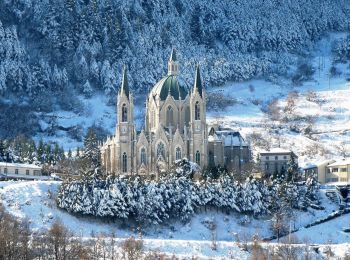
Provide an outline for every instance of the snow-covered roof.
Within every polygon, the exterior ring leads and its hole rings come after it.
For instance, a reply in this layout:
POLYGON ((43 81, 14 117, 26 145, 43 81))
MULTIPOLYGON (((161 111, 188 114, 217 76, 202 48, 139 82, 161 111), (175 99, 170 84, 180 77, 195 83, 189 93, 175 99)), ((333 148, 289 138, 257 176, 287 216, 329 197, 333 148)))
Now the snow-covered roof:
POLYGON ((328 164, 330 164, 336 161, 334 160, 329 159, 329 160, 314 161, 310 162, 306 162, 303 164, 304 163, 299 164, 302 169, 307 170, 305 169, 310 169, 318 167, 323 165, 326 166, 328 164))
POLYGON ((248 146, 248 145, 244 140, 240 134, 239 132, 234 131, 230 129, 225 129, 221 130, 217 130, 213 135, 209 135, 208 137, 208 141, 210 142, 217 141, 222 141, 225 147, 226 146, 248 146))
POLYGON ((327 166, 331 167, 338 166, 346 165, 350 165, 350 158, 345 159, 339 160, 338 160, 333 163, 327 166))
POLYGON ((23 168, 40 169, 41 169, 41 167, 33 164, 17 163, 12 163, 0 162, 0 167, 10 167, 23 168))
POLYGON ((265 150, 260 151, 260 154, 288 154, 293 152, 290 150, 285 149, 281 148, 271 148, 269 151, 265 150))

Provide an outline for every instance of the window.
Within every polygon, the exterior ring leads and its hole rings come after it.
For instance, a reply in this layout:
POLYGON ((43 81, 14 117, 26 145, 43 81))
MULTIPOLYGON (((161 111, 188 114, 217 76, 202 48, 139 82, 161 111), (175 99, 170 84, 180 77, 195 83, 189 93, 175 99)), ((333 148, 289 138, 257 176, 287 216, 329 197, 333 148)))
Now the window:
POLYGON ((185 109, 185 125, 189 125, 188 124, 190 120, 190 108, 187 106, 185 109))
POLYGON ((29 170, 26 170, 26 175, 29 175, 29 170))
POLYGON ((122 158, 122 170, 125 174, 127 171, 127 155, 124 151, 122 158))
POLYGON ((166 113, 166 125, 169 127, 174 125, 173 120, 173 108, 170 106, 168 106, 166 113))
POLYGON ((287 156, 283 156, 283 159, 286 160, 287 158, 287 156))
POLYGON ((209 151, 209 166, 215 166, 215 160, 214 153, 211 151, 209 151))
POLYGON ((180 160, 182 158, 181 153, 181 149, 182 148, 178 147, 176 149, 176 157, 175 155, 176 159, 176 160, 180 160))
POLYGON ((268 171, 269 169, 269 164, 267 163, 265 163, 265 170, 268 171))
POLYGON ((340 168, 340 172, 347 172, 347 168, 340 168))
POLYGON ((195 160, 198 165, 200 165, 200 153, 198 150, 195 155, 195 160))
POLYGON ((122 122, 127 122, 128 118, 127 120, 127 106, 128 105, 124 104, 122 106, 122 122))
POLYGON ((146 164, 146 149, 144 148, 141 149, 140 158, 141 164, 147 165, 146 164))
POLYGON ((15 174, 18 174, 19 173, 18 169, 15 169, 15 174))
POLYGON ((275 156, 275 160, 278 160, 278 156, 275 156))
POLYGON ((8 169, 6 168, 4 168, 4 173, 7 174, 8 173, 8 169))
POLYGON ((338 172, 338 168, 332 168, 332 172, 338 172))
POLYGON ((199 102, 198 100, 195 104, 195 120, 200 120, 200 107, 199 102))
POLYGON ((343 182, 347 182, 347 178, 340 178, 340 181, 343 182))
POLYGON ((269 160, 269 156, 266 156, 266 160, 269 160))
POLYGON ((160 159, 165 159, 165 147, 163 143, 161 141, 157 146, 157 158, 160 159))

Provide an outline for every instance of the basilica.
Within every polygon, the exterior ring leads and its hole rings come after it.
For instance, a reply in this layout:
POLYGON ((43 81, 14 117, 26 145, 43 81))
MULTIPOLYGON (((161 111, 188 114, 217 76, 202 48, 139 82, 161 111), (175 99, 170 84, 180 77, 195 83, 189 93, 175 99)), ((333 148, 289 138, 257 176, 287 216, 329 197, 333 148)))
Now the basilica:
POLYGON ((193 87, 188 89, 181 85, 178 79, 179 67, 175 49, 173 49, 168 62, 168 73, 153 88, 149 93, 146 101, 145 124, 140 132, 136 132, 133 115, 134 106, 133 95, 129 88, 126 68, 123 69, 122 80, 117 99, 117 121, 115 135, 108 138, 100 147, 103 165, 108 173, 148 175, 152 173, 157 174, 168 169, 175 160, 186 158, 198 164, 201 168, 211 165, 219 165, 234 169, 239 169, 250 160, 250 149, 238 132, 214 126, 209 129, 206 120, 206 92, 201 78, 199 66, 196 66, 193 87))

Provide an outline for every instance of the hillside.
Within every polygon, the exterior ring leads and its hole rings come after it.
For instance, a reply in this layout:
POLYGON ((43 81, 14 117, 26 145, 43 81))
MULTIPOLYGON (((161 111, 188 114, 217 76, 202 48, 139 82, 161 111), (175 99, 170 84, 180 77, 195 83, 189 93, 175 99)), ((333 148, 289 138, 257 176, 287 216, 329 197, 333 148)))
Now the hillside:
POLYGON ((194 64, 201 63, 207 87, 218 86, 230 82, 239 82, 260 77, 276 83, 280 78, 291 79, 296 85, 305 79, 298 68, 307 68, 310 54, 318 40, 329 32, 349 32, 349 6, 347 0, 333 1, 329 0, 287 1, 219 1, 215 0, 208 3, 201 1, 120 1, 116 0, 94 1, 76 1, 72 0, 50 1, 21 0, 21 1, 0 1, 0 90, 1 96, 0 137, 11 137, 21 134, 32 136, 39 133, 55 136, 59 130, 74 138, 85 132, 90 122, 82 127, 76 124, 68 128, 60 126, 52 113, 62 110, 66 113, 82 114, 89 113, 90 108, 79 95, 87 97, 95 96, 98 91, 106 96, 106 102, 113 103, 116 90, 120 81, 120 71, 123 63, 128 65, 130 77, 130 84, 137 93, 145 93, 165 72, 165 66, 171 47, 176 47, 182 62, 181 69, 183 85, 192 85, 194 64))
MULTIPOLYGON (((220 259, 227 257, 234 259, 251 259, 251 251, 244 250, 244 245, 250 241, 253 235, 259 238, 269 237, 271 233, 271 219, 250 217, 232 213, 228 215, 214 210, 197 214, 185 225, 177 221, 156 226, 143 227, 142 232, 146 250, 151 251, 153 250, 188 259, 192 256, 196 256, 202 259, 220 259), (218 248, 213 250, 213 234, 209 227, 211 223, 217 224, 215 242, 218 248)), ((131 235, 138 235, 138 228, 134 229, 130 223, 124 223, 118 220, 110 221, 70 214, 57 208, 55 199, 59 182, 35 182, 31 181, 15 182, 0 182, 0 195, 3 204, 8 212, 20 220, 30 219, 30 228, 35 231, 46 230, 57 220, 61 221, 69 230, 73 231, 75 236, 80 236, 86 241, 100 235, 107 240, 114 233, 117 239, 116 248, 120 251, 119 243, 131 235)), ((331 249, 337 257, 342 257, 349 252, 349 234, 342 231, 350 225, 346 221, 349 217, 345 215, 333 220, 308 229, 303 229, 293 234, 293 243, 297 254, 303 255, 305 246, 312 245, 309 252, 315 259, 321 259, 327 250, 331 249), (319 248, 318 252, 312 248, 319 248)), ((320 190, 321 203, 326 208, 322 210, 295 211, 297 216, 294 225, 298 228, 326 216, 337 209, 337 205, 325 196, 325 190, 320 190)), ((273 242, 261 244, 266 248, 276 249, 280 244, 273 242)))

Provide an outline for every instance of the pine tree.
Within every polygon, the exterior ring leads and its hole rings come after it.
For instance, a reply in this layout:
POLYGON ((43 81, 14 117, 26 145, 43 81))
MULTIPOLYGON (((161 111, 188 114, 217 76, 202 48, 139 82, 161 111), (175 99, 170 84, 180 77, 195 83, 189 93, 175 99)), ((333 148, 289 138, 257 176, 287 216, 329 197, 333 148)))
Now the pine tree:
POLYGON ((4 142, 1 138, 0 140, 0 162, 5 160, 5 149, 4 142))
POLYGON ((287 180, 288 182, 292 181, 296 181, 298 179, 299 169, 298 162, 296 160, 294 153, 291 153, 290 160, 288 161, 287 176, 287 180))
POLYGON ((82 162, 82 166, 80 170, 80 172, 82 179, 86 182, 91 182, 94 176, 100 176, 101 172, 100 165, 101 167, 100 156, 100 151, 98 145, 98 141, 95 132, 93 128, 89 128, 88 132, 84 139, 84 148, 83 153, 81 158, 82 162))

